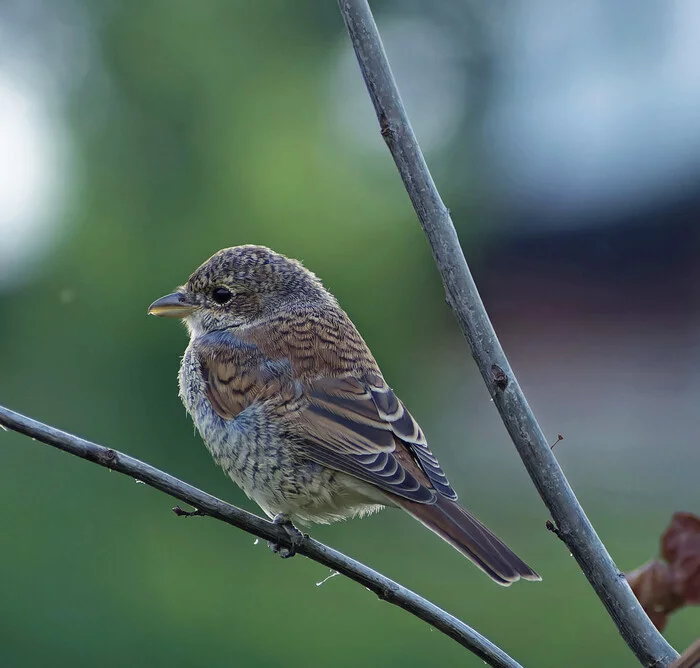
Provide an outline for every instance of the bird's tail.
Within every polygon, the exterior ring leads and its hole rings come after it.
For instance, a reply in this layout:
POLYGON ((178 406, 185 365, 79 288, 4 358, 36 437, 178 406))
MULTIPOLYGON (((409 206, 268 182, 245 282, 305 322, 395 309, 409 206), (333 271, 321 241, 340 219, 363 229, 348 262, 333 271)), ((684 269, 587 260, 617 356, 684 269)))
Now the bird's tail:
POLYGON ((496 582, 501 585, 508 586, 521 578, 536 581, 541 580, 540 576, 528 566, 484 525, 456 502, 438 494, 435 504, 423 504, 396 497, 394 502, 473 562, 496 582))

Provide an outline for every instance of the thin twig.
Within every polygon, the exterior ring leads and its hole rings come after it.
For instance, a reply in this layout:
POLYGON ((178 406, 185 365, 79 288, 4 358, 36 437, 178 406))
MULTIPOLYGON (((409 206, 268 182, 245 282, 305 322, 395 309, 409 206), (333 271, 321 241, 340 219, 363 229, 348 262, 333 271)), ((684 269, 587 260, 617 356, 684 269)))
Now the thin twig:
POLYGON ((666 666, 678 655, 651 623, 584 513, 555 458, 519 386, 488 317, 465 259, 450 215, 439 195, 407 117, 368 3, 364 0, 339 0, 339 6, 379 121, 381 134, 391 153, 433 252, 434 258, 443 280, 448 302, 453 310, 495 404, 531 478, 550 512, 558 532, 613 619, 624 639, 642 664, 648 666, 666 666))
POLYGON ((700 665, 700 639, 697 639, 689 646, 671 666, 670 668, 693 668, 700 665))
MULTIPOLYGON (((46 444, 136 479, 196 508, 198 513, 220 520, 264 539, 289 546, 289 536, 281 527, 227 503, 152 466, 120 452, 80 438, 0 406, 0 427, 9 428, 46 444)), ((295 547, 297 552, 342 574, 371 590, 381 599, 402 608, 450 637, 492 666, 500 668, 521 668, 520 664, 475 630, 429 601, 361 563, 307 536, 301 545, 295 547)))

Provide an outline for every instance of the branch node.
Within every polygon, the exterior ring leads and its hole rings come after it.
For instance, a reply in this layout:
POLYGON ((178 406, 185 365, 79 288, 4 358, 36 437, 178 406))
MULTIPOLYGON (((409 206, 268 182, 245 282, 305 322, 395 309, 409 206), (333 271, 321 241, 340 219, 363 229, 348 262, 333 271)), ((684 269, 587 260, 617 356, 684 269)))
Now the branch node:
POLYGON ((172 508, 172 512, 179 517, 190 517, 205 516, 206 514, 202 511, 196 508, 194 511, 187 511, 183 509, 178 505, 177 505, 172 508))
POLYGON ((385 113, 381 113, 378 118, 380 127, 380 132, 382 136, 387 143, 395 139, 396 135, 396 130, 392 126, 387 117, 385 113))
POLYGON ((117 452, 110 448, 106 448, 100 452, 100 457, 104 466, 108 468, 112 469, 117 459, 117 452))
POLYGON ((399 591, 399 585, 393 582, 386 584, 381 590, 377 592, 377 595, 380 600, 387 601, 395 600, 397 598, 399 591))
POLYGON ((545 524, 546 528, 551 532, 555 534, 562 542, 565 542, 561 529, 551 520, 547 520, 545 524))
POLYGON ((495 363, 491 365, 492 378, 496 388, 502 391, 505 390, 508 385, 509 381, 508 377, 505 371, 497 364, 495 363))

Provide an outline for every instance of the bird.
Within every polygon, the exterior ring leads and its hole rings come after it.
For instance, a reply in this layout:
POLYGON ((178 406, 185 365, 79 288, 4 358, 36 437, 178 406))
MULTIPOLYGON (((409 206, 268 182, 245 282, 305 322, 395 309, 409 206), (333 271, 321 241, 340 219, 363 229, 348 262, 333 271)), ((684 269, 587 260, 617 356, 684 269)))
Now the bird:
POLYGON ((457 501, 457 496, 415 419, 387 383, 371 351, 346 312, 318 278, 300 262, 260 245, 241 245, 218 251, 193 272, 185 284, 149 305, 148 314, 183 319, 190 338, 179 371, 179 396, 215 462, 276 523, 286 530, 290 545, 270 544, 282 556, 292 556, 303 537, 296 524, 325 523, 368 515, 387 507, 401 508, 460 552, 498 584, 506 586, 520 579, 538 580, 542 578, 457 501))

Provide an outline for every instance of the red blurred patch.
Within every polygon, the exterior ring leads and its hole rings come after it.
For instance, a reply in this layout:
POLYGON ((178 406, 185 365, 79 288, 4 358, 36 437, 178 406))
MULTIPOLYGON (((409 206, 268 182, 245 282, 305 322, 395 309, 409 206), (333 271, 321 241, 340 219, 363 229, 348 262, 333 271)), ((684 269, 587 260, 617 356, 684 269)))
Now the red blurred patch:
POLYGON ((661 555, 664 561, 654 560, 635 570, 626 576, 633 591, 654 624, 661 632, 666 625, 670 614, 683 606, 700 603, 700 517, 690 513, 675 513, 669 526, 661 537, 661 555))

